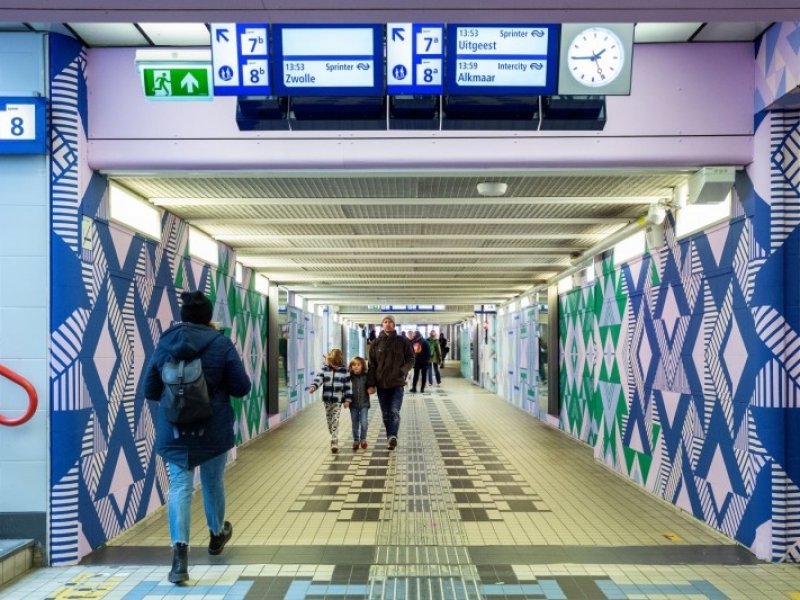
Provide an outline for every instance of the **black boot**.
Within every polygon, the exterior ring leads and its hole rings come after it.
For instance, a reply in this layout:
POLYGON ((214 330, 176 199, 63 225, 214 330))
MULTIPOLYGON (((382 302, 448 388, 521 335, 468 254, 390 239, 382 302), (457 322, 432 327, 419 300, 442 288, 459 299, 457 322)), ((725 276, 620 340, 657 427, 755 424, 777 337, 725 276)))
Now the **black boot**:
POLYGON ((188 545, 183 543, 176 543, 173 548, 173 558, 172 567, 168 577, 169 582, 174 583, 182 583, 189 580, 188 569, 188 545))
POLYGON ((228 541, 231 539, 233 531, 232 524, 228 521, 224 521, 222 531, 216 535, 210 531, 210 540, 208 550, 209 555, 219 555, 223 550, 228 541))

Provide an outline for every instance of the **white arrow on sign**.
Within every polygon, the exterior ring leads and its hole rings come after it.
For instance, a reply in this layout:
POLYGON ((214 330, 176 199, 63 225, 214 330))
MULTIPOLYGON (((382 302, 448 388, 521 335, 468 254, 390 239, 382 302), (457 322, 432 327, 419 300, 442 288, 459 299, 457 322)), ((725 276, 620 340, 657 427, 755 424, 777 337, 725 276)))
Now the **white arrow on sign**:
POLYGON ((186 89, 189 94, 193 93, 195 87, 199 87, 199 82, 191 73, 187 73, 181 81, 181 87, 186 89))

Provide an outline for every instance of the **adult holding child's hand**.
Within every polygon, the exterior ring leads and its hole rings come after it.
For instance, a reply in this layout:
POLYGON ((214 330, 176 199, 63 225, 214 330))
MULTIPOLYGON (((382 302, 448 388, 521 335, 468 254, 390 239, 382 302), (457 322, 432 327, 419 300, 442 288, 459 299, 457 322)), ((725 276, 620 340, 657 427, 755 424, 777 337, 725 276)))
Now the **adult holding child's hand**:
POLYGON ((406 378, 415 361, 415 355, 410 341, 404 336, 398 335, 395 329, 395 318, 386 314, 381 321, 382 331, 370 347, 369 354, 369 370, 367 374, 367 389, 369 393, 377 393, 390 450, 394 449, 398 442, 397 438, 400 421, 400 412, 402 405, 406 378))

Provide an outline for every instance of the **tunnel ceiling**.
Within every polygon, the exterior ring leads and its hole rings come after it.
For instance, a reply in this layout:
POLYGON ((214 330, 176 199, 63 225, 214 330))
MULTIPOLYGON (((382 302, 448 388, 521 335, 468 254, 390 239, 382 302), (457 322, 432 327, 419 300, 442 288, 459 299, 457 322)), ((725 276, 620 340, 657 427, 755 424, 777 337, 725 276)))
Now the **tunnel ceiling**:
POLYGON ((448 307, 440 322, 455 322, 471 312, 474 304, 501 304, 570 267, 570 260, 646 212, 651 204, 672 198, 672 189, 687 180, 689 172, 613 172, 613 174, 577 172, 522 174, 448 174, 312 173, 262 176, 221 173, 195 175, 116 176, 113 180, 236 249, 240 261, 287 289, 313 301, 336 305, 356 321, 368 313, 368 304, 442 304, 448 307), (477 191, 477 184, 486 181, 505 182, 508 190, 502 197, 482 197, 477 191))

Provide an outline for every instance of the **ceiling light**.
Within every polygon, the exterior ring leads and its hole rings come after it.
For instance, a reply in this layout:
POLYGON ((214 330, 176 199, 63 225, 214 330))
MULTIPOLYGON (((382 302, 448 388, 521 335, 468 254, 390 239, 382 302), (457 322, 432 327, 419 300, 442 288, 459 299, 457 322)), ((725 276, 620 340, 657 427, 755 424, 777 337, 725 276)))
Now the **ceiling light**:
POLYGON ((477 184, 477 190, 480 195, 493 197, 502 196, 506 193, 508 185, 503 182, 481 182, 477 184))

